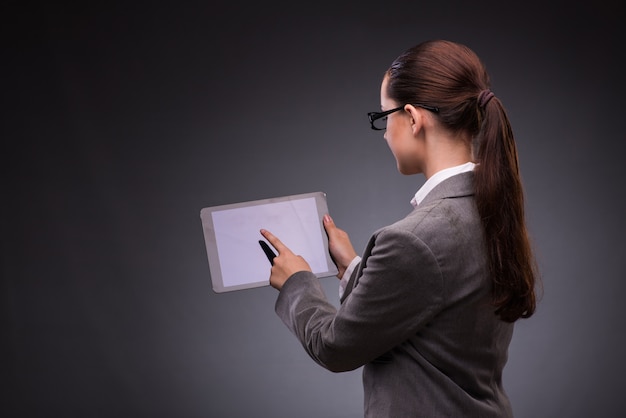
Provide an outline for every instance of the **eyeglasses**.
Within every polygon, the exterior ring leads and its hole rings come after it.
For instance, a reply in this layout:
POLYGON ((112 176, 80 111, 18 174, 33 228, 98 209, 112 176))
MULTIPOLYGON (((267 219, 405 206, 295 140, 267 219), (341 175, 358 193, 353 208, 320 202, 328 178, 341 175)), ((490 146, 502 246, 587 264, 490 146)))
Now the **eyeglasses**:
MULTIPOLYGON (((369 112, 368 117, 371 125, 371 129, 376 130, 385 130, 387 123, 387 116, 392 113, 396 112, 403 109, 405 105, 386 111, 382 112, 369 112)), ((432 106, 420 104, 414 104, 414 106, 420 107, 435 113, 439 113, 439 108, 432 106)))

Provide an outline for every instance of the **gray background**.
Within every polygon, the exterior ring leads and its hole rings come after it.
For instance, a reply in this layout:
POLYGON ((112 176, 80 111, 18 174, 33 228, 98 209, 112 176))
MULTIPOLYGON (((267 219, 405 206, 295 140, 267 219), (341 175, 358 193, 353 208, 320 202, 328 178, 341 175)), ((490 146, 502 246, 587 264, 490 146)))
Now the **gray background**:
MULTIPOLYGON (((1 274, 0 415, 15 417, 358 417, 363 413, 360 371, 335 375, 314 365, 272 310, 277 293, 269 287, 219 295, 212 293, 199 213, 206 206, 323 190, 336 223, 348 232, 360 252, 372 231, 407 214, 410 197, 423 182, 423 176, 401 177, 381 134, 370 130, 365 113, 379 108, 380 77, 394 58, 406 48, 426 39, 445 38, 467 44, 481 56, 491 73, 493 90, 507 107, 519 145, 529 223, 544 282, 544 296, 533 319, 518 322, 504 379, 517 417, 614 417, 626 411, 624 306, 626 259, 624 240, 626 204, 624 181, 624 4, 616 0, 550 6, 547 2, 403 2, 388 0, 372 5, 361 2, 335 2, 243 4, 239 2, 105 2, 100 6, 6 2, 2 7, 2 133, 1 274)), ((337 279, 321 279, 330 298, 336 302, 337 279)))

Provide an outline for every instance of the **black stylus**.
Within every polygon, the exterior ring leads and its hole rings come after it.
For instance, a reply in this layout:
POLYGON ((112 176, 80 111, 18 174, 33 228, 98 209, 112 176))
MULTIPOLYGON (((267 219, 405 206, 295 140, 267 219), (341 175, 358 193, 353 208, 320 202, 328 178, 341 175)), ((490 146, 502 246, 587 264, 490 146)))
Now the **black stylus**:
POLYGON ((266 255, 272 266, 274 263, 273 259, 277 256, 276 255, 266 242, 262 240, 258 241, 266 255))

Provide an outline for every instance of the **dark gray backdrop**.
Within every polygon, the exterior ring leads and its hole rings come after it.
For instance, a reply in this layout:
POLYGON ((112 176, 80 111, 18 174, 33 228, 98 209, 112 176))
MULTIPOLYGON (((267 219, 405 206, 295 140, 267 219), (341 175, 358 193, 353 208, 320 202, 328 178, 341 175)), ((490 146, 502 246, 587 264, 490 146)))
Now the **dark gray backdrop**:
MULTIPOLYGON (((624 323, 626 202, 623 168, 624 132, 624 5, 617 1, 598 1, 585 5, 550 6, 546 3, 385 1, 371 6, 363 2, 315 2, 311 4, 215 2, 132 3, 106 2, 99 6, 7 1, 2 7, 2 131, 1 276, 0 415, 15 417, 358 417, 363 413, 360 371, 335 375, 314 365, 272 311, 277 292, 269 287, 220 295, 212 293, 199 213, 205 206, 322 190, 326 192, 331 213, 361 251, 370 233, 408 213, 410 197, 423 182, 423 176, 401 177, 380 133, 370 131, 365 114, 379 108, 379 84, 384 70, 402 50, 425 39, 444 38, 467 44, 482 57, 491 73, 494 91, 507 107, 519 146, 531 231, 545 285, 545 294, 533 319, 518 322, 504 379, 517 417, 612 417, 625 410, 626 340, 624 323)), ((330 297, 336 301, 337 279, 321 279, 330 297)))

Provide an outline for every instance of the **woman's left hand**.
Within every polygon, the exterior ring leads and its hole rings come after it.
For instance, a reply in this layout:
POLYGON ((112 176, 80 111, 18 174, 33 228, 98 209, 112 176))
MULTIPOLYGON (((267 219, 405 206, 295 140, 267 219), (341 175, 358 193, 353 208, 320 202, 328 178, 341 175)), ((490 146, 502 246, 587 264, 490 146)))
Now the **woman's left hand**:
POLYGON ((262 236, 267 239, 272 246, 277 250, 278 254, 273 260, 273 265, 271 269, 270 281, 270 285, 278 290, 280 290, 286 281, 295 273, 302 271, 312 271, 306 260, 302 257, 293 253, 290 249, 283 244, 280 240, 267 230, 261 229, 262 236))

